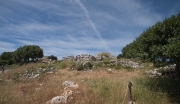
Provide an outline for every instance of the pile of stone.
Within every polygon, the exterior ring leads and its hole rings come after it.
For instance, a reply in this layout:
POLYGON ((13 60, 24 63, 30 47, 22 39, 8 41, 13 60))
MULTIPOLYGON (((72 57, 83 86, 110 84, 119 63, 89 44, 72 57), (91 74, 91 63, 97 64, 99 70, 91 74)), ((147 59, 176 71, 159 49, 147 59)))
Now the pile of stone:
POLYGON ((127 66, 137 69, 135 68, 140 68, 144 67, 142 64, 128 60, 119 60, 118 59, 117 64, 119 64, 123 66, 127 66))
POLYGON ((76 89, 80 86, 79 85, 74 83, 75 82, 69 81, 64 81, 62 84, 63 87, 64 85, 64 92, 59 96, 54 97, 50 100, 45 103, 48 104, 60 104, 64 103, 62 104, 67 103, 74 99, 73 97, 75 93, 78 93, 73 91, 73 90, 70 89, 76 89))
POLYGON ((78 62, 75 64, 73 64, 71 65, 69 70, 70 70, 73 71, 71 70, 84 71, 91 70, 93 67, 94 66, 93 63, 84 61, 85 62, 78 62))
POLYGON ((173 64, 175 65, 171 65, 163 67, 157 68, 153 70, 145 71, 145 74, 149 76, 150 77, 175 77, 175 66, 177 65, 173 64))
POLYGON ((27 68, 23 74, 23 76, 25 76, 27 78, 35 78, 39 77, 42 73, 47 73, 52 74, 56 72, 57 70, 57 69, 51 66, 49 66, 45 68, 40 68, 34 69, 32 68, 31 70, 27 70, 27 68))

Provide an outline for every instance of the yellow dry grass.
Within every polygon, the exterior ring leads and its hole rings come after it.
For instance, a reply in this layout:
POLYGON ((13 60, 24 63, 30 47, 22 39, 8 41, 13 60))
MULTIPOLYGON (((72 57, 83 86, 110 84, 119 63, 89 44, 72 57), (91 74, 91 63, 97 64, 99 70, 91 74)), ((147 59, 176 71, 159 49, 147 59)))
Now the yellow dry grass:
MULTIPOLYGON (((53 97, 58 96, 62 94, 64 90, 62 83, 65 81, 72 81, 76 83, 80 86, 78 89, 73 89, 74 92, 79 92, 74 94, 74 99, 68 104, 121 104, 123 100, 125 93, 127 89, 127 83, 130 81, 134 82, 134 79, 143 77, 142 72, 138 70, 131 72, 124 70, 117 70, 107 71, 108 68, 95 69, 92 71, 69 71, 68 68, 64 69, 59 69, 56 73, 52 74, 48 74, 46 73, 42 75, 38 78, 33 79, 21 78, 17 79, 19 80, 10 80, 11 77, 16 73, 23 72, 25 68, 29 69, 36 66, 36 67, 40 67, 44 65, 45 64, 41 64, 37 63, 39 64, 34 64, 24 65, 0 75, 0 76, 3 80, 0 84, 0 104, 44 104, 53 97)), ((145 102, 139 101, 141 103, 139 104, 143 104, 145 102)), ((169 101, 164 101, 167 102, 169 101)))

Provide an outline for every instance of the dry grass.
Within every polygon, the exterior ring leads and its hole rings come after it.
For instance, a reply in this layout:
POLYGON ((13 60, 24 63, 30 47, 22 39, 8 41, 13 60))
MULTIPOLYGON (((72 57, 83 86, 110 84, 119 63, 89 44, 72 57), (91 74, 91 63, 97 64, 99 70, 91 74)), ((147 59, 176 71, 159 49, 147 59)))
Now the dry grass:
MULTIPOLYGON (((79 84, 79 88, 74 90, 74 92, 81 92, 74 95, 74 100, 68 103, 71 104, 121 104, 123 100, 127 87, 127 85, 128 81, 132 81, 132 83, 137 83, 135 79, 138 79, 143 77, 142 72, 138 70, 131 72, 124 70, 113 70, 110 72, 107 71, 108 68, 104 68, 92 71, 71 71, 67 70, 70 68, 63 69, 59 69, 55 74, 44 74, 39 77, 39 78, 34 79, 18 78, 20 79, 11 80, 14 74, 19 73, 24 71, 25 68, 30 69, 33 67, 41 67, 45 64, 37 63, 39 64, 32 64, 24 65, 3 74, 0 74, 0 78, 4 79, 3 80, 0 84, 0 104, 44 104, 49 100, 54 97, 62 94, 64 87, 63 89, 62 83, 67 80, 68 81, 73 81, 78 84, 79 84)), ((134 92, 135 99, 138 104, 147 104, 145 99, 150 99, 152 96, 154 100, 152 102, 154 103, 155 100, 159 99, 160 96, 156 96, 149 94, 145 94, 141 91, 137 90, 133 90, 134 92)), ((164 104, 168 103, 168 101, 167 96, 163 96, 163 100, 159 100, 160 104, 161 104, 162 101, 166 102, 164 104)), ((148 103, 151 104, 153 103, 148 103)))

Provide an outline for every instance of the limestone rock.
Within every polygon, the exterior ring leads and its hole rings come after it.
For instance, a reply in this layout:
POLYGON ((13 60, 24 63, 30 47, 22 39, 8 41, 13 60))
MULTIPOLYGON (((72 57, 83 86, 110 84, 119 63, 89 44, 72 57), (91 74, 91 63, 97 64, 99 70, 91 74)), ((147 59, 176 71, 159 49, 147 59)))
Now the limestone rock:
POLYGON ((78 88, 80 86, 78 84, 74 84, 74 82, 70 81, 65 81, 61 84, 66 88, 69 87, 74 88, 78 88))
POLYGON ((55 97, 50 100, 45 103, 47 104, 56 104, 67 103, 67 97, 61 96, 57 96, 55 97))

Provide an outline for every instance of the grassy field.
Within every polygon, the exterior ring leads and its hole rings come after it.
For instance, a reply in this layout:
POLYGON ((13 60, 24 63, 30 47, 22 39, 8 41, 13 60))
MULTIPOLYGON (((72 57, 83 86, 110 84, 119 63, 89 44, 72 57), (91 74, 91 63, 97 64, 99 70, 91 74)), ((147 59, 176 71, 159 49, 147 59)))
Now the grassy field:
POLYGON ((46 65, 42 63, 31 63, 26 65, 18 66, 17 65, 9 67, 9 70, 2 74, 0 74, 0 78, 3 80, 0 83, 0 104, 45 104, 49 100, 54 97, 62 94, 63 90, 62 82, 67 81, 72 81, 79 84, 79 88, 75 90, 81 93, 74 94, 74 99, 68 104, 123 104, 121 103, 127 104, 127 98, 126 94, 128 81, 131 81, 133 85, 132 88, 133 97, 134 101, 138 104, 174 104, 180 103, 180 93, 178 93, 180 90, 180 85, 179 80, 170 79, 152 78, 148 78, 142 73, 146 70, 152 69, 154 67, 149 67, 141 69, 124 69, 108 71, 109 67, 102 67, 97 69, 93 69, 93 71, 69 71, 70 64, 64 63, 62 64, 56 63, 52 65, 58 69, 56 73, 52 74, 46 74, 48 73, 43 74, 39 77, 34 79, 29 79, 21 77, 16 78, 15 76, 25 71, 25 69, 30 69, 33 67, 45 67, 46 65))

